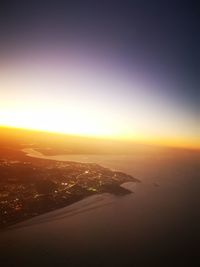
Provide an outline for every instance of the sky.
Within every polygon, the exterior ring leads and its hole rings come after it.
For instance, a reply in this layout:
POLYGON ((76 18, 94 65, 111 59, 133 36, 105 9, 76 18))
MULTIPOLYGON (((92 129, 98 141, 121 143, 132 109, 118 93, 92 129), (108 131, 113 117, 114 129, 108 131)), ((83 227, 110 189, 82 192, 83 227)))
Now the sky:
POLYGON ((199 113, 198 109, 199 101, 197 63, 197 11, 190 1, 50 1, 33 1, 3 1, 0 16, 0 125, 26 128, 73 134, 130 140, 135 141, 187 147, 200 148, 198 123, 199 113))

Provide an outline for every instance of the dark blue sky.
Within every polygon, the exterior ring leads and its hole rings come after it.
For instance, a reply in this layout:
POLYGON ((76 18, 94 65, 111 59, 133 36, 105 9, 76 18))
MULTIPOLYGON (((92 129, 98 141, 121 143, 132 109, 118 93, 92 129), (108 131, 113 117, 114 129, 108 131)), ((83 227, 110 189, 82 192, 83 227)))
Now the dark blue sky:
POLYGON ((157 74, 165 76, 166 80, 174 79, 182 84, 177 91, 177 96, 187 98, 190 105, 197 105, 197 89, 198 53, 197 10, 192 1, 94 1, 39 1, 35 0, 23 1, 8 1, 2 1, 1 8, 1 45, 12 50, 17 46, 23 45, 27 42, 35 43, 48 41, 54 44, 57 42, 63 42, 70 39, 80 42, 98 47, 98 49, 111 49, 120 60, 127 63, 129 66, 133 65, 143 69, 149 75, 155 76, 157 74))

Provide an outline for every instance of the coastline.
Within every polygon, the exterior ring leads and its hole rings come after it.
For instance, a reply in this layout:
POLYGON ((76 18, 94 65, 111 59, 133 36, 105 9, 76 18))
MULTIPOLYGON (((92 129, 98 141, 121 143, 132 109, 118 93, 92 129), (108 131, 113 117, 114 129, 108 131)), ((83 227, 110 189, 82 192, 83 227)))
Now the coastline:
MULTIPOLYGON (((2 230, 12 228, 13 225, 17 225, 36 217, 51 213, 61 209, 69 207, 73 208, 76 203, 84 203, 86 198, 90 198, 91 204, 89 205, 93 205, 93 196, 95 201, 97 195, 100 199, 106 194, 116 198, 128 195, 134 192, 136 183, 140 181, 125 173, 117 171, 113 171, 96 163, 85 163, 78 161, 75 162, 70 160, 58 160, 53 156, 45 156, 41 153, 33 149, 22 149, 23 153, 25 153, 27 157, 40 159, 38 161, 28 162, 1 161, 5 166, 9 166, 10 170, 15 170, 19 175, 14 178, 22 183, 27 183, 27 178, 20 175, 23 171, 23 170, 28 168, 31 172, 32 181, 33 185, 39 183, 40 188, 46 186, 53 186, 52 192, 34 193, 31 191, 28 199, 23 197, 23 193, 18 196, 19 187, 16 187, 14 199, 8 197, 6 200, 8 211, 12 206, 16 206, 12 213, 8 213, 6 208, 1 227, 2 230), (73 183, 71 179, 71 175, 68 176, 67 171, 68 168, 74 171, 76 178, 73 183), (55 189, 56 186, 60 186, 66 184, 65 189, 55 189), (58 179, 64 179, 61 177, 66 177, 66 182, 63 182, 58 179), (50 184, 46 181, 45 176, 49 178, 50 184), (16 201, 20 203, 15 205, 16 201), (43 178, 39 175, 43 174, 43 178)), ((10 173, 2 172, 3 177, 7 177, 10 173)), ((5 168, 3 164, 1 168, 5 168)))
MULTIPOLYGON (((40 152, 35 150, 36 149, 30 148, 25 148, 21 150, 27 155, 25 156, 32 157, 42 159, 52 160, 56 161, 71 161, 81 163, 93 163, 100 164, 96 162, 91 162, 87 160, 86 162, 75 161, 71 159, 65 160, 63 158, 63 157, 67 156, 71 157, 69 156, 71 155, 65 155, 65 154, 50 156, 44 155, 40 152), (60 158, 58 157, 62 157, 62 158, 58 159, 60 158)), ((133 193, 134 192, 133 189, 135 189, 136 184, 141 182, 141 181, 135 178, 134 179, 138 180, 134 182, 127 182, 120 184, 121 187, 128 190, 133 193)), ((117 170, 109 167, 107 167, 113 171, 115 171, 117 170)), ((106 167, 108 166, 104 166, 102 167, 106 167)), ((84 157, 84 154, 83 155, 84 157)))
POLYGON ((42 213, 33 217, 28 218, 9 225, 0 229, 0 233, 1 233, 13 230, 20 228, 30 227, 35 225, 44 224, 50 222, 54 222, 74 216, 82 213, 89 212, 95 209, 101 208, 105 206, 112 205, 118 198, 114 195, 110 193, 104 193, 100 194, 96 194, 91 196, 88 196, 80 200, 65 206, 42 213))

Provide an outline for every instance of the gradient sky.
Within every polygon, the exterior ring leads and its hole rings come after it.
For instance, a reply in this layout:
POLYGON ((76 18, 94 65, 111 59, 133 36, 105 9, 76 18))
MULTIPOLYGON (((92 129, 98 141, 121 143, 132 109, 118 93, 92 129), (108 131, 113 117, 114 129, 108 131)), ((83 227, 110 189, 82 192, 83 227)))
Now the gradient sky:
POLYGON ((197 62, 195 50, 196 42, 196 22, 197 14, 191 4, 183 1, 143 1, 78 1, 6 1, 2 6, 0 37, 0 125, 4 125, 85 135, 91 135, 157 143, 161 143, 189 147, 199 147, 199 132, 197 128, 199 97, 198 93, 197 62))

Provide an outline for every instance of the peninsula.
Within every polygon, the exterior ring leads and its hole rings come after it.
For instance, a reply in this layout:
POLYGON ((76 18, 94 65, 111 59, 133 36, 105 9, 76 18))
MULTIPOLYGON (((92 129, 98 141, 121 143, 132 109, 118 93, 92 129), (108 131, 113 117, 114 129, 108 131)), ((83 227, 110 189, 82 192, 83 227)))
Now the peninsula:
POLYGON ((48 159, 33 158, 26 155, 23 155, 21 151, 14 151, 7 149, 0 156, 0 228, 4 228, 35 216, 60 208, 67 206, 94 194, 109 193, 121 196, 132 192, 120 186, 123 182, 138 182, 140 181, 127 174, 117 171, 113 171, 94 163, 85 163, 48 160, 48 159))

